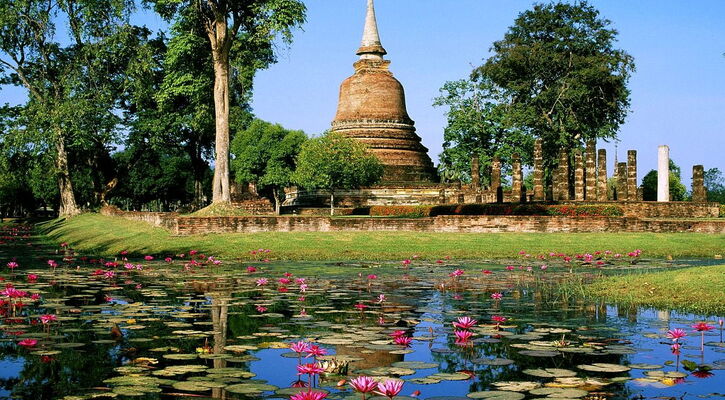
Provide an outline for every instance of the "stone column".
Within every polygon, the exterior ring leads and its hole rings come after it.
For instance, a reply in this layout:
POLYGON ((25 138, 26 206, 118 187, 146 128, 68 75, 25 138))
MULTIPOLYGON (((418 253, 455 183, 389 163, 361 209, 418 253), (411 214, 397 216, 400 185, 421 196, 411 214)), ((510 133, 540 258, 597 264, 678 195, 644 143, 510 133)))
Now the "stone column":
POLYGON ((707 202, 707 196, 706 189, 704 185, 704 167, 700 165, 693 166, 692 185, 692 202, 707 202))
POLYGON ((558 192, 559 198, 557 199, 563 201, 570 200, 569 183, 569 156, 567 150, 561 149, 559 156, 559 185, 558 192))
POLYGON ((512 187, 511 202, 522 202, 523 198, 523 194, 522 190, 523 184, 523 175, 520 157, 516 152, 512 156, 512 187))
POLYGON ((585 198, 585 185, 584 168, 584 164, 582 155, 581 150, 576 150, 575 155, 575 166, 574 199, 577 201, 583 201, 585 198))
POLYGON ((533 201, 545 201, 543 178, 543 159, 542 140, 537 138, 535 142, 534 153, 534 163, 533 178, 534 184, 533 201))
POLYGON ((480 173, 480 161, 478 156, 473 156, 471 160, 471 171, 472 185, 473 189, 478 190, 481 188, 480 173))
POLYGON ((596 189, 597 172, 596 169, 596 140, 590 140, 586 142, 585 163, 585 170, 586 178, 584 199, 588 201, 593 201, 597 200, 596 189))
POLYGON ((597 183, 597 201, 608 201, 607 168, 607 164, 606 149, 598 149, 598 160, 597 183))
POLYGON ((503 194, 501 184, 501 162, 499 156, 494 156, 491 167, 491 188, 492 192, 495 196, 497 202, 503 202, 503 194))
POLYGON ((627 154, 628 154, 627 163, 627 185, 628 201, 638 201, 637 194, 637 150, 629 150, 627 154))
POLYGON ((628 201, 627 190, 627 163, 623 162, 617 163, 617 201, 628 201))
POLYGON ((670 202, 669 183, 669 148, 666 144, 658 147, 658 183, 657 202, 670 202))

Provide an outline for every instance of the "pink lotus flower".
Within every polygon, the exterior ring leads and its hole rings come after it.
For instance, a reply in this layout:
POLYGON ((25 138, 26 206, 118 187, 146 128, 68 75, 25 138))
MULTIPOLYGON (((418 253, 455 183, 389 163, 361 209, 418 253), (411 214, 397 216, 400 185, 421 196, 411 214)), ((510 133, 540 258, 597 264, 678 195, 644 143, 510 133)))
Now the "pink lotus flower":
POLYGON ((257 268, 253 266, 248 266, 246 269, 248 273, 252 273, 257 272, 257 268))
POLYGON ((457 321, 453 322, 453 326, 457 328, 466 330, 470 329, 478 323, 478 321, 467 316, 463 317, 459 317, 457 321))
POLYGON ((12 270, 13 270, 18 267, 18 263, 16 262, 8 262, 7 265, 8 268, 12 270))
POLYGON ((149 261, 151 261, 155 258, 153 257, 154 256, 148 255, 144 257, 144 260, 149 261))
POLYGON ((378 278, 377 275, 373 274, 369 274, 367 277, 368 280, 374 280, 378 278))
POLYGON ((296 278, 295 280, 295 284, 302 285, 302 284, 306 284, 306 279, 304 278, 296 278))
POLYGON ((454 330, 454 334, 456 338, 455 341, 458 344, 468 344, 470 339, 473 335, 473 333, 469 331, 465 330, 454 330))
POLYGON ((38 275, 32 274, 28 274, 27 277, 28 281, 32 283, 36 282, 38 278, 38 275))
POLYGON ((462 276, 465 272, 465 271, 461 269, 457 269, 455 270, 448 275, 451 277, 458 277, 462 276))
POLYGON ((302 364, 297 366, 298 375, 304 375, 302 374, 313 375, 318 375, 322 373, 324 373, 324 369, 317 363, 310 363, 306 364, 302 364))
POLYGON ((257 305, 256 308, 257 311, 261 313, 263 313, 267 311, 268 309, 265 307, 261 305, 257 305))
POLYGON ((256 280, 256 286, 263 286, 268 284, 269 283, 268 279, 264 278, 259 278, 261 279, 256 280))
POLYGON ((372 392, 378 388, 378 384, 373 378, 366 376, 359 376, 359 377, 352 379, 349 383, 352 388, 356 391, 360 393, 366 394, 372 392))
POLYGON ((167 263, 170 263, 174 260, 170 257, 167 257, 163 260, 167 263))
POLYGON ((294 275, 293 274, 289 272, 285 272, 283 275, 288 278, 290 278, 294 275))
POLYGON ((404 336, 408 333, 407 332, 403 330, 397 330, 390 334, 390 336, 394 337, 399 337, 404 336))
POLYGON ((360 303, 358 303, 354 305, 354 307, 361 311, 362 311, 368 307, 367 305, 360 303))
POLYGON ((380 294, 377 299, 376 302, 380 304, 381 304, 386 300, 386 296, 384 294, 380 294))
POLYGON ((692 325, 692 328, 696 331, 700 332, 704 332, 709 331, 714 329, 716 328, 704 322, 701 322, 695 325, 692 325))
POLYGON ((402 391, 403 381, 397 380, 388 380, 384 382, 378 383, 377 391, 374 393, 387 397, 392 400, 396 396, 402 391))
POLYGON ((510 265, 505 268, 509 271, 511 271, 515 270, 515 267, 511 265, 510 265))
POLYGON ((312 345, 305 351, 309 354, 304 358, 314 357, 318 357, 323 356, 327 354, 327 350, 316 345, 312 345))
POLYGON ((290 348, 293 352, 300 353, 298 354, 309 352, 310 348, 310 344, 304 341, 299 341, 294 343, 290 344, 290 348))
POLYGON ((411 260, 410 259, 406 259, 402 261, 401 264, 406 267, 410 265, 411 264, 411 260))
POLYGON ((53 314, 46 314, 40 316, 40 320, 42 323, 43 324, 48 324, 51 322, 57 321, 57 316, 53 314))
POLYGON ((493 272, 489 270, 484 270, 481 272, 485 275, 489 275, 494 273, 493 272))
POLYGON ((30 347, 34 347, 37 343, 38 341, 34 339, 25 339, 18 342, 18 345, 28 348, 30 347))
POLYGON ((279 281, 278 282, 283 285, 286 285, 292 282, 291 281, 289 278, 281 278, 277 280, 279 281))
POLYGON ((411 337, 405 336, 399 336, 394 338, 394 342, 395 344, 407 347, 411 344, 413 339, 411 337))
POLYGON ((543 265, 539 268, 543 271, 544 271, 548 269, 548 266, 547 265, 543 265))
POLYGON ((327 396, 327 392, 308 390, 306 391, 301 391, 296 394, 291 396, 289 400, 324 400, 327 396))
POLYGON ((493 293, 492 295, 491 293, 491 298, 495 300, 501 300, 503 298, 503 294, 501 293, 493 293))
POLYGON ((494 322, 501 323, 506 322, 507 320, 507 318, 502 316, 495 315, 491 318, 494 322))
POLYGON ((683 330, 678 328, 678 329, 669 330, 666 335, 666 337, 676 342, 681 338, 686 337, 687 335, 686 331, 683 330))
POLYGON ((671 345, 671 350, 672 354, 679 356, 680 354, 680 350, 681 346, 679 343, 675 343, 671 345))

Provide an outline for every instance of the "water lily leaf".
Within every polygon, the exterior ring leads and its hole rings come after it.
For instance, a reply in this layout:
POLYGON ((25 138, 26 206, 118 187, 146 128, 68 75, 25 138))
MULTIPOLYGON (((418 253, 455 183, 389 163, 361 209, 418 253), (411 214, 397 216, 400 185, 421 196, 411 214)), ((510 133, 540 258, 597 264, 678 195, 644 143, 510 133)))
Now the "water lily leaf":
POLYGON ((531 390, 529 393, 535 395, 545 395, 551 398, 579 398, 587 396, 589 392, 585 390, 578 389, 572 388, 557 388, 548 387, 544 388, 539 388, 531 390))
POLYGON ((455 372, 457 373, 446 373, 438 372, 440 373, 436 373, 429 376, 430 378, 434 378, 442 380, 456 381, 463 380, 467 380, 471 378, 471 376, 465 373, 455 372))
POLYGON ((659 369, 665 367, 662 365, 655 364, 639 363, 635 363, 633 364, 629 364, 628 367, 635 369, 648 370, 659 369))
POLYGON ((398 368, 420 369, 427 369, 436 368, 441 364, 436 363, 417 361, 409 361, 405 362, 397 362, 390 365, 398 368))
POLYGON ((545 378, 570 377, 576 376, 576 372, 569 370, 565 369, 551 368, 545 369, 528 369, 521 371, 525 374, 545 378))
POLYGON ((505 381, 501 382, 496 382, 492 384, 500 390, 504 391, 523 392, 532 390, 540 387, 542 385, 538 382, 524 381, 505 381))
POLYGON ((488 391, 472 392, 467 395, 468 398, 478 399, 497 400, 521 400, 525 398, 525 395, 519 392, 511 391, 491 390, 493 391, 488 391))
POLYGON ((277 386, 256 382, 251 382, 247 383, 238 384, 227 386, 223 389, 227 391, 227 392, 239 394, 257 394, 268 391, 273 391, 278 389, 277 386))
POLYGON ((482 365, 499 366, 504 366, 514 364, 514 361, 509 359, 501 358, 495 358, 491 359, 485 358, 477 358, 470 361, 474 362, 473 363, 482 365))
POLYGON ((628 371, 632 369, 626 366, 617 364, 601 363, 593 363, 595 364, 584 365, 578 365, 577 368, 583 370, 591 372, 606 373, 620 373, 628 371))

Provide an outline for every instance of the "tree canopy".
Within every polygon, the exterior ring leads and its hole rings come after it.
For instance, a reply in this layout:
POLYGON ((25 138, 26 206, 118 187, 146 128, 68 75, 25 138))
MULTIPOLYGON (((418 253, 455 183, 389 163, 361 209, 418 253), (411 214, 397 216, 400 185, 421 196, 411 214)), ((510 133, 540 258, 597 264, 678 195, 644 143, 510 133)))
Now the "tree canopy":
POLYGON ((382 178, 383 168, 378 158, 370 152, 366 145, 354 139, 348 138, 339 133, 328 132, 323 135, 309 140, 303 144, 297 160, 297 168, 293 176, 293 181, 304 188, 323 190, 330 193, 331 214, 334 214, 334 197, 335 191, 343 189, 352 189, 375 184, 382 178))
POLYGON ((533 9, 521 13, 501 40, 494 43, 492 49, 493 55, 481 66, 475 69, 472 75, 473 81, 484 82, 489 80, 503 91, 509 100, 505 118, 511 126, 515 126, 543 139, 546 165, 554 164, 559 147, 570 149, 579 146, 589 139, 615 139, 619 127, 624 121, 630 106, 630 92, 627 85, 634 68, 633 57, 623 50, 616 48, 617 31, 611 27, 611 21, 601 17, 599 11, 584 0, 573 3, 558 2, 534 5, 533 9))
POLYGON ((292 176, 296 167, 296 159, 307 137, 302 130, 286 130, 280 125, 255 119, 247 129, 238 133, 232 142, 231 151, 233 155, 232 166, 236 181, 240 183, 255 183, 259 191, 271 193, 275 203, 275 210, 279 214, 284 188, 292 185, 292 176))

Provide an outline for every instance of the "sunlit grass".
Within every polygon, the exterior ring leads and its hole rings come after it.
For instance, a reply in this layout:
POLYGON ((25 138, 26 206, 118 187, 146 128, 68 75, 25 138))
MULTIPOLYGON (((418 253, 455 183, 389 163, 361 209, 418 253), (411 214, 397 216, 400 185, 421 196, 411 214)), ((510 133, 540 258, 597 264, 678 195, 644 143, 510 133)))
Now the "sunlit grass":
POLYGON ((584 287, 584 292, 589 296, 600 298, 607 301, 627 305, 643 305, 650 306, 660 309, 672 309, 700 314, 725 314, 725 265, 685 268, 672 271, 633 274, 604 278, 584 287))
POLYGON ((712 257, 725 249, 725 235, 686 233, 578 233, 574 234, 512 233, 482 234, 399 232, 318 232, 227 234, 215 234, 177 237, 160 228, 155 228, 145 223, 94 214, 85 214, 66 220, 55 220, 41 225, 41 229, 53 240, 68 242, 83 253, 99 255, 115 255, 124 250, 137 254, 174 254, 194 249, 223 258, 255 259, 248 251, 261 248, 273 250, 269 258, 281 260, 401 260, 415 255, 428 260, 448 256, 458 259, 473 259, 514 258, 521 249, 535 255, 553 252, 580 253, 602 250, 625 253, 640 248, 646 257, 712 257))

